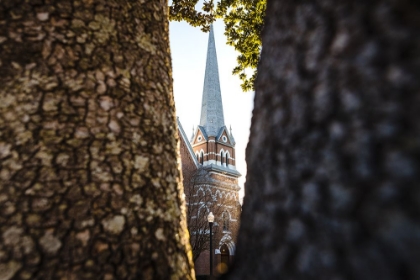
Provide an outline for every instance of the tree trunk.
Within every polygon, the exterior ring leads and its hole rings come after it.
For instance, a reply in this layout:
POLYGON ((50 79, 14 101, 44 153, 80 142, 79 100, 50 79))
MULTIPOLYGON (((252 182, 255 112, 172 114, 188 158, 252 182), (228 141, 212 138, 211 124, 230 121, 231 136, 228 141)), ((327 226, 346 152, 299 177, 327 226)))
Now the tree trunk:
POLYGON ((166 1, 64 0, 1 0, 0 5, 0 232, 0 279, 193 279, 193 273, 182 196, 183 192, 177 162, 177 137, 172 90, 171 66, 168 37, 168 9, 166 1))
POLYGON ((268 4, 263 39, 263 46, 256 87, 255 106, 247 155, 248 170, 244 203, 235 266, 228 278, 233 279, 420 279, 420 93, 420 5, 414 1, 343 1, 321 0, 317 1, 271 0, 268 4))

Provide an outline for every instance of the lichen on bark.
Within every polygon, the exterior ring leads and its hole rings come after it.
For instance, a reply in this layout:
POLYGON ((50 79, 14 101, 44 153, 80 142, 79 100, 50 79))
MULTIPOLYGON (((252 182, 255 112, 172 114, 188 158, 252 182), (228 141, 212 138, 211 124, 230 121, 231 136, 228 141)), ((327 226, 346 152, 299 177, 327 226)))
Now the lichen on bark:
POLYGON ((71 0, 36 1, 6 0, 0 3, 0 150, 0 279, 193 279, 193 273, 184 214, 182 210, 183 201, 177 159, 177 138, 172 91, 171 67, 168 36, 167 1, 139 1, 71 0))

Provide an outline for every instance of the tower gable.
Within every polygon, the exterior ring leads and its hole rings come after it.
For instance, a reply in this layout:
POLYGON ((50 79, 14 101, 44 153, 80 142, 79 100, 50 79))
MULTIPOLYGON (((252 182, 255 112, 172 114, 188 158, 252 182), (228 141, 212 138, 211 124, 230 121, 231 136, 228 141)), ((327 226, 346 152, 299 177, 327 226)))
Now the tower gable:
POLYGON ((204 128, 200 126, 198 126, 196 130, 193 138, 191 142, 191 145, 201 144, 208 141, 208 137, 204 128))
POLYGON ((233 137, 231 137, 231 135, 228 131, 226 127, 227 126, 223 126, 220 130, 216 138, 216 140, 220 143, 234 147, 235 145, 235 143, 233 137))

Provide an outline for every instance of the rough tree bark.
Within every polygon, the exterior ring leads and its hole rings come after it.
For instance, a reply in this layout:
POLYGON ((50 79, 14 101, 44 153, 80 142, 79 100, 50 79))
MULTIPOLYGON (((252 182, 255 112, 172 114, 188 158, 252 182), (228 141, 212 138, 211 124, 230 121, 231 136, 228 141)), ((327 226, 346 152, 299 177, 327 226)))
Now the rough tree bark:
POLYGON ((183 202, 177 159, 177 137, 172 90, 171 66, 168 37, 168 12, 167 1, 92 0, 1 0, 0 6, 0 279, 192 279, 193 273, 184 213, 181 209, 183 202))
POLYGON ((245 194, 235 267, 227 279, 420 279, 420 273, 420 128, 420 5, 414 1, 344 1, 322 0, 317 1, 271 0, 268 4, 263 39, 263 46, 256 87, 255 107, 247 156, 248 169, 245 194))

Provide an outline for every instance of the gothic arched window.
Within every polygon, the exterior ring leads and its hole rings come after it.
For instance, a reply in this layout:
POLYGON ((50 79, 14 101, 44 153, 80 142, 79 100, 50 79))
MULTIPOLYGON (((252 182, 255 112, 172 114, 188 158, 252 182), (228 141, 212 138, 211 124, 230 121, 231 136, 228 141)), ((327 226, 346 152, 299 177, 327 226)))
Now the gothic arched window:
POLYGON ((200 153, 200 163, 203 164, 204 158, 204 154, 202 150, 200 153))
POLYGON ((229 163, 228 158, 228 153, 226 153, 225 157, 225 161, 227 168, 229 163))
POLYGON ((229 229, 229 214, 227 212, 223 212, 222 216, 223 224, 223 231, 228 231, 229 229))
POLYGON ((224 161, 223 152, 222 150, 220 153, 220 157, 221 165, 223 166, 224 161))

